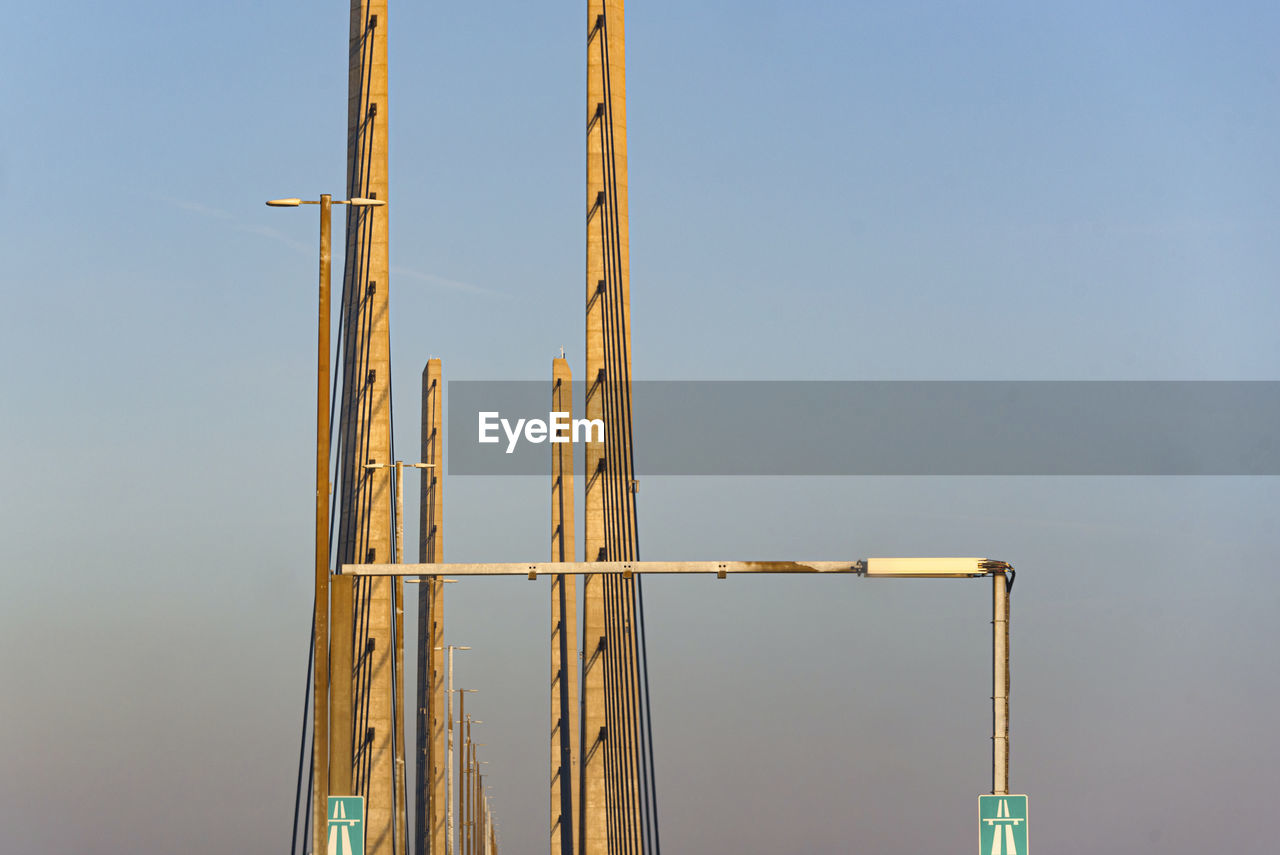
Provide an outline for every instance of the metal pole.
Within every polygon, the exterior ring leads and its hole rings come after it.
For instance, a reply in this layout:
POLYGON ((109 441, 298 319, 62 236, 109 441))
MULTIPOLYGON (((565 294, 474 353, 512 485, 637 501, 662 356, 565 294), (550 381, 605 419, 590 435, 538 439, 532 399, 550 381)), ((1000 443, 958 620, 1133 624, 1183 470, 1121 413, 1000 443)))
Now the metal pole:
POLYGON ((993 615, 992 619, 993 635, 993 718, 992 759, 993 767, 992 794, 1008 794, 1009 750, 1009 698, 1010 682, 1009 659, 1009 592, 1006 575, 1003 571, 992 574, 993 586, 993 615))
POLYGON ((486 794, 485 803, 485 855, 492 855, 492 847, 491 843, 492 837, 492 815, 490 802, 486 794))
POLYGON ((454 828, 453 793, 454 786, 453 777, 453 768, 454 746, 452 706, 453 684, 453 658, 454 646, 450 644, 448 651, 447 733, 446 792, 447 833, 446 838, 446 855, 454 855, 454 828))
POLYGON ((475 795, 477 812, 476 838, 475 847, 476 855, 484 855, 484 839, 486 819, 485 815, 486 807, 484 796, 484 777, 478 768, 480 764, 477 760, 477 771, 475 795))
MULTIPOLYGON (((394 779, 395 790, 393 797, 397 804, 393 825, 393 843, 394 852, 407 854, 407 806, 404 731, 404 688, 403 576, 396 576, 392 579, 394 618, 394 679, 395 683, 394 700, 394 779)), ((397 564, 403 564, 403 463, 395 461, 395 497, 396 507, 395 560, 397 564)))
POLYGON ((458 839, 459 852, 466 853, 466 822, 467 818, 466 807, 467 773, 465 765, 467 754, 467 738, 465 708, 465 699, 466 689, 459 690, 459 722, 458 720, 460 749, 458 760, 459 780, 458 807, 458 818, 459 822, 458 839))
POLYGON ((478 807, 478 789, 479 771, 476 759, 476 747, 474 742, 471 738, 471 723, 468 721, 468 745, 470 756, 470 770, 469 774, 470 794, 470 803, 468 807, 468 818, 470 822, 468 855, 478 855, 478 832, 477 819, 479 814, 478 807))
POLYGON ((353 578, 337 576, 331 582, 331 604, 332 616, 330 665, 332 702, 330 736, 329 790, 332 795, 353 795, 353 743, 354 605, 353 578))
POLYGON ((320 198, 319 286, 317 367, 315 541, 313 753, 313 826, 312 851, 319 854, 327 845, 327 809, 329 754, 329 649, 329 473, 330 433, 329 428, 331 228, 331 194, 322 194, 320 198))
POLYGON ((395 461, 394 465, 395 481, 396 511, 395 544, 395 564, 403 564, 403 471, 404 465, 402 461, 395 461))

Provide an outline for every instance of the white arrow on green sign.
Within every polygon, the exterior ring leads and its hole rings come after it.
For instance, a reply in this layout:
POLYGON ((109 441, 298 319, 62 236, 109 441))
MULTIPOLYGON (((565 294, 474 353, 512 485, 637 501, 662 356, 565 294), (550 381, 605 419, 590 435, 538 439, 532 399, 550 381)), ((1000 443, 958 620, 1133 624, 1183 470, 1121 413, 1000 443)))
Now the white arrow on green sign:
POLYGON ((1028 797, 1024 795, 980 795, 980 855, 1028 855, 1028 797))
POLYGON ((327 843, 327 855, 364 855, 365 847, 364 808, 364 796, 330 796, 328 800, 327 823, 328 828, 327 843))

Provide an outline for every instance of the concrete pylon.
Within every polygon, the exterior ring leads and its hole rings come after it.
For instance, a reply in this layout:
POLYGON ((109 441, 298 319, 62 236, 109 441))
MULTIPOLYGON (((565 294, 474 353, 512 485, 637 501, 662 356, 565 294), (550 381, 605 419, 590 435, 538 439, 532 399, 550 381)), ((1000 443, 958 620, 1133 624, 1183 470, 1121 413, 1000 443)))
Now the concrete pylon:
MULTIPOLYGON (((629 269, 624 10, 622 0, 589 0, 587 30, 587 139, 586 390, 585 417, 605 422, 605 442, 585 445, 584 560, 637 560, 638 541, 631 445, 629 269)), ((634 584, 631 578, 584 576, 582 712, 579 852, 583 855, 637 855, 643 850, 640 759, 641 743, 634 584)))
MULTIPOLYGON (((578 739, 578 687, 576 577, 572 575, 552 576, 551 597, 551 750, 550 855, 574 855, 577 811, 578 739)), ((552 442, 551 537, 551 561, 556 562, 575 561, 573 454, 573 444, 552 442)), ((566 358, 557 358, 553 363, 552 412, 572 414, 572 375, 566 358)))
MULTIPOLYGON (((346 214, 346 262, 343 290, 343 377, 339 443, 342 463, 340 474, 338 564, 393 561, 393 509, 390 407, 390 363, 388 321, 388 207, 349 207, 346 214), (365 468, 370 463, 382 464, 381 468, 365 468)), ((351 744, 334 748, 348 753, 352 760, 352 790, 366 798, 366 851, 373 855, 392 855, 396 812, 393 719, 394 707, 392 654, 394 643, 392 581, 386 578, 357 580, 350 614, 333 615, 334 633, 353 633, 353 673, 344 678, 353 681, 351 744)), ((351 0, 347 196, 388 200, 387 132, 386 0, 351 0)), ((394 835, 404 846, 404 832, 394 835)), ((345 676, 334 672, 335 683, 345 676)))
MULTIPOLYGON (((444 579, 426 576, 419 586, 418 601, 416 738, 415 813, 414 855, 444 855, 446 850, 447 768, 445 717, 446 706, 443 637, 444 609, 444 579)), ((443 386, 441 360, 432 358, 426 365, 422 377, 421 462, 435 465, 422 471, 420 492, 419 561, 426 563, 443 562, 443 386)))

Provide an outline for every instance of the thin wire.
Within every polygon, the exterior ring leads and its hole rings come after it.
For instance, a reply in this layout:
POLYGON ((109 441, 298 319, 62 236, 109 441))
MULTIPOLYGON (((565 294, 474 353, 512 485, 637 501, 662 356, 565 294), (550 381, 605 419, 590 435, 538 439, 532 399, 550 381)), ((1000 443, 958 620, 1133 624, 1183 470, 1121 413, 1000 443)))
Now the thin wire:
MULTIPOLYGON (((612 100, 607 31, 608 18, 604 17, 601 44, 605 115, 601 117, 602 148, 608 155, 602 164, 610 204, 608 210, 613 240, 603 242, 610 251, 616 297, 608 303, 614 317, 608 317, 613 348, 615 384, 612 395, 614 408, 624 409, 615 419, 624 435, 616 456, 627 455, 616 469, 615 501, 620 498, 623 531, 616 533, 623 539, 624 560, 639 560, 636 496, 631 488, 634 478, 634 445, 632 441, 629 359, 622 277, 621 238, 616 174, 617 160, 611 117, 612 100)), ((629 712, 635 715, 634 726, 642 731, 635 747, 638 756, 628 759, 636 763, 641 780, 641 807, 647 833, 652 819, 652 834, 645 834, 643 842, 647 850, 655 851, 657 847, 656 783, 651 771, 652 751, 652 728, 651 703, 648 692, 647 654, 643 628, 642 586, 626 584, 621 585, 631 612, 637 616, 636 632, 632 637, 636 661, 626 664, 643 668, 644 686, 634 686, 630 681, 623 687, 629 712)), ((634 673, 628 668, 628 678, 634 673)))
POLYGON ((656 794, 656 769, 654 761, 652 727, 651 694, 649 688, 647 649, 645 629, 643 588, 641 579, 637 579, 637 598, 639 614, 639 638, 642 655, 641 664, 643 679, 643 697, 645 710, 646 744, 648 755, 648 783, 650 791, 650 807, 653 831, 652 840, 652 852, 656 855, 660 855, 660 835, 658 823, 658 812, 656 794))
MULTIPOLYGON (((302 722, 299 759, 296 784, 294 813, 291 828, 291 855, 296 852, 299 808, 303 798, 302 785, 302 776, 307 747, 308 716, 310 705, 315 645, 315 598, 313 597, 311 632, 309 636, 308 657, 304 687, 304 707, 302 722)), ((310 787, 308 787, 306 797, 308 815, 311 808, 311 798, 310 787)))
MULTIPOLYGON (((304 817, 303 834, 302 839, 305 843, 310 837, 311 812, 309 808, 304 817)), ((307 788, 309 792, 313 791, 315 772, 315 765, 313 761, 310 765, 310 771, 308 775, 308 781, 307 788)))

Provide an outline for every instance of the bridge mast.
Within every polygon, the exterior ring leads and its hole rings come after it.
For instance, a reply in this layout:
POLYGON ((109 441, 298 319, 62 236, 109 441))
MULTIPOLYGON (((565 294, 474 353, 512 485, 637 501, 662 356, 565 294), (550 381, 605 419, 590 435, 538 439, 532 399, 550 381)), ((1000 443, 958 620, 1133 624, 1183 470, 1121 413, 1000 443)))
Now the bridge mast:
MULTIPOLYGON (((605 443, 585 445, 584 544, 586 561, 638 559, 638 542, 631 441, 629 268, 624 28, 623 0, 589 0, 587 25, 586 198, 587 230, 586 275, 586 418, 605 421, 605 443)), ((592 574, 584 577, 581 769, 579 855, 639 855, 643 848, 640 695, 635 615, 635 583, 633 579, 592 574)))
MULTIPOLYGON (((340 437, 338 564, 393 560, 393 510, 390 393, 391 382, 388 317, 388 207, 347 208, 342 337, 343 356, 340 437)), ((349 722, 335 722, 334 734, 350 734, 345 744, 335 743, 331 756, 345 755, 337 764, 350 767, 348 792, 366 797, 366 851, 373 855, 403 855, 407 830, 398 827, 393 738, 394 698, 393 688, 394 654, 393 588, 399 578, 357 580, 349 608, 334 597, 333 633, 354 635, 352 673, 333 672, 334 697, 344 694, 351 699, 349 722)), ((352 0, 350 8, 347 196, 388 200, 386 0, 352 0)))

